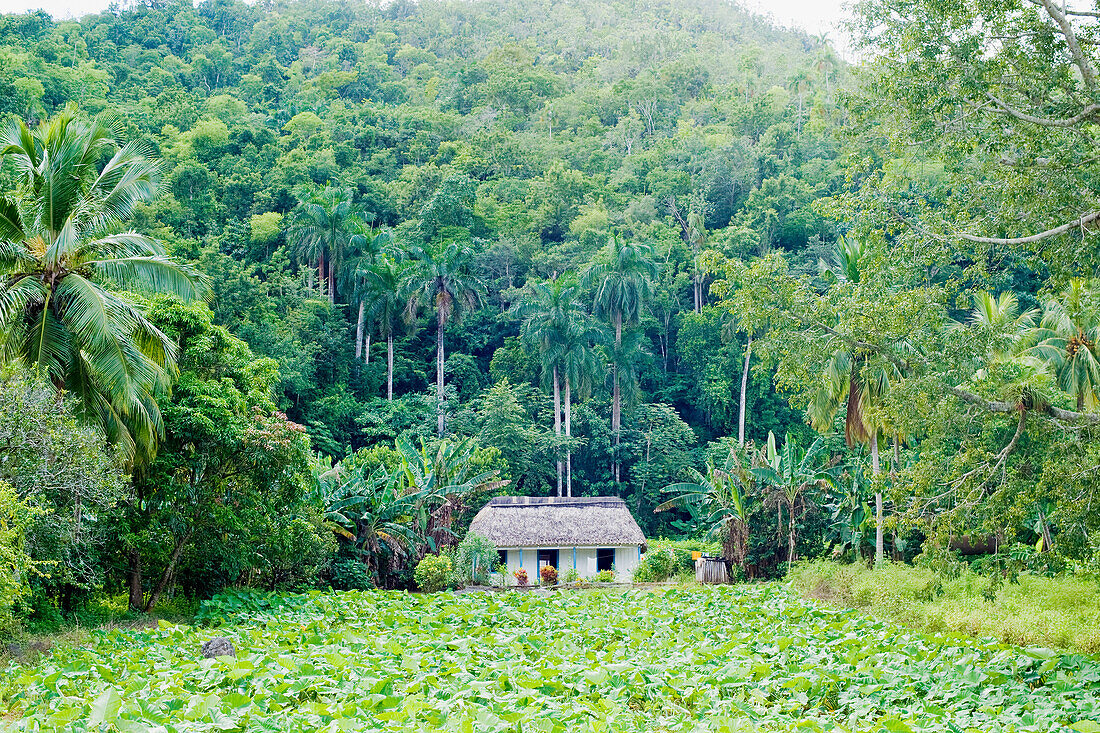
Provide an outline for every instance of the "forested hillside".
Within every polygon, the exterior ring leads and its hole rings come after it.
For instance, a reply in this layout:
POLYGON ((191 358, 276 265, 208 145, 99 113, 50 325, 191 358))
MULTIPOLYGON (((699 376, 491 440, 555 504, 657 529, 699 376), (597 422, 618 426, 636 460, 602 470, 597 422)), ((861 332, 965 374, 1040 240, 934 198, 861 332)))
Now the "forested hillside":
POLYGON ((62 567, 37 584, 40 605, 71 605, 75 593, 128 587, 132 606, 150 608, 171 587, 202 595, 234 583, 286 587, 408 584, 412 559, 455 541, 470 508, 494 492, 623 496, 649 536, 718 536, 750 574, 771 574, 797 557, 833 551, 859 557, 884 551, 903 558, 963 535, 997 548, 1017 540, 1082 561, 1092 555, 1094 518, 1080 505, 1095 483, 1095 424, 1100 369, 1094 356, 1100 305, 1089 281, 1097 259, 1083 219, 1040 242, 995 239, 1051 218, 1031 166, 1057 162, 1056 141, 1000 139, 998 128, 961 125, 974 114, 950 93, 953 70, 917 73, 904 30, 877 37, 874 22, 896 19, 885 0, 864 10, 875 63, 855 74, 823 40, 782 29, 721 0, 397 2, 148 2, 62 23, 42 13, 0 16, 0 112, 10 123, 0 180, 5 198, 0 266, 9 280, 0 312, 6 369, 0 409, 18 446, 0 477, 15 488, 11 502, 46 508, 27 532, 30 557, 62 567), (666 486, 714 487, 734 476, 745 498, 669 499, 666 486), (994 156, 1009 156, 1016 180, 991 187, 994 156), (64 465, 43 459, 45 434, 64 465), (35 482, 50 471, 80 479, 35 482))

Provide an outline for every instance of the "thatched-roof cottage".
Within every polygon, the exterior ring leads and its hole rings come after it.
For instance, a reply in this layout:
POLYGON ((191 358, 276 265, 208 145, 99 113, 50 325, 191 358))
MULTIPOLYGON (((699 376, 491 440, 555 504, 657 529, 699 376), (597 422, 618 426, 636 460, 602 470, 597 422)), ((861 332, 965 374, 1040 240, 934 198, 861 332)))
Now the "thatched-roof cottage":
POLYGON ((525 569, 532 583, 536 582, 542 566, 551 565, 563 573, 572 568, 582 577, 590 577, 603 570, 614 570, 616 579, 628 579, 638 564, 645 547, 645 537, 622 499, 615 497, 567 498, 556 497, 499 497, 493 499, 477 513, 469 530, 485 537, 495 545, 510 575, 520 568, 525 569))

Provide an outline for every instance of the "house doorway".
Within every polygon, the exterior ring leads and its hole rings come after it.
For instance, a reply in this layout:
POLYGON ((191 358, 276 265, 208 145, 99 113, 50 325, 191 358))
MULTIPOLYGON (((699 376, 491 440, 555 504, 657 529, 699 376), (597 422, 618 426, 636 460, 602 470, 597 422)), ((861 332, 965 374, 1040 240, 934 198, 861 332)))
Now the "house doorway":
POLYGON ((615 548, 597 548, 596 555, 597 572, 613 570, 615 561, 615 548))
POLYGON ((556 569, 559 569, 559 549, 539 549, 537 554, 538 564, 538 569, 541 573, 542 566, 552 566, 556 569))

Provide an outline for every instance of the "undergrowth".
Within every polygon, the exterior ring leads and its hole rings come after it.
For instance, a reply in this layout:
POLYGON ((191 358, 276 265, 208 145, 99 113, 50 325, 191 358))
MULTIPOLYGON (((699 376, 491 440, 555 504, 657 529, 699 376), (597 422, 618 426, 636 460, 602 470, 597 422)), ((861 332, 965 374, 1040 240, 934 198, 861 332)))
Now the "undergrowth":
POLYGON ((951 575, 924 568, 888 563, 872 568, 862 564, 846 564, 817 560, 796 566, 787 578, 792 586, 806 596, 836 606, 859 609, 881 618, 898 622, 929 632, 954 631, 1023 646, 1043 646, 1100 654, 1100 585, 1094 580, 1070 576, 1042 577, 1021 572, 1014 582, 991 583, 991 577, 965 569, 951 575))

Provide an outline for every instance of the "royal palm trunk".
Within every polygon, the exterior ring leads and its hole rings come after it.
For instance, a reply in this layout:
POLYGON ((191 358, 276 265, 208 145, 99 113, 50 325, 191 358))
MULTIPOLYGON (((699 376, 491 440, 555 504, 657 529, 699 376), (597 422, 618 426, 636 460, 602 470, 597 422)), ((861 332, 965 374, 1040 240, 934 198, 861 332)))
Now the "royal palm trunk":
MULTIPOLYGON (((562 427, 561 418, 561 405, 558 374, 558 367, 554 366, 552 375, 553 383, 553 402, 555 435, 560 440, 562 427)), ((560 446, 555 446, 557 479, 556 488, 558 497, 562 497, 563 463, 560 457, 560 446)))
POLYGON ((444 375, 444 348, 443 317, 441 311, 437 313, 437 359, 436 368, 437 406, 437 422, 438 437, 443 438, 445 429, 444 375))
POLYGON ((387 400, 392 402, 393 396, 393 380, 394 358, 393 336, 390 332, 387 336, 387 400))
MULTIPOLYGON (((564 394, 564 415, 565 435, 568 442, 571 438, 571 385, 568 373, 565 377, 564 394)), ((572 497, 571 466, 571 448, 567 444, 566 455, 566 497, 572 497)))
POLYGON ((745 431, 747 388, 751 355, 752 344, 753 340, 751 334, 749 334, 745 352, 741 383, 741 388, 739 400, 739 411, 738 434, 739 445, 744 445, 745 439, 745 431))
POLYGON ((356 343, 355 358, 357 362, 362 355, 365 316, 365 300, 360 300, 358 311, 356 334, 356 343))

